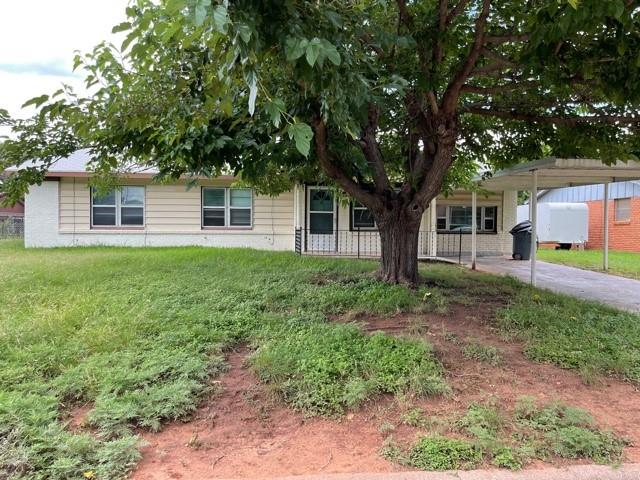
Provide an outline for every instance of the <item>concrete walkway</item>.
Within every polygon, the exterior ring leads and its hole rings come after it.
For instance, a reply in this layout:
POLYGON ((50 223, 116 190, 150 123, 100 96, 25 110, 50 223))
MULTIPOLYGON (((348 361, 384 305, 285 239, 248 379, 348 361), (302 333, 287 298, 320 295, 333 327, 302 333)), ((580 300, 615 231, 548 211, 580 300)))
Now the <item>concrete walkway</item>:
MULTIPOLYGON (((602 273, 556 264, 537 261, 537 286, 543 288, 581 298, 600 302, 621 309, 637 313, 640 313, 640 281, 602 273)), ((478 270, 499 274, 510 275, 529 284, 530 278, 530 261, 516 261, 506 257, 480 257, 477 263, 478 270)))
POLYGON ((439 472, 407 472, 372 474, 361 473, 353 474, 335 474, 290 476, 284 477, 272 478, 269 480, 636 480, 640 479, 640 464, 630 464, 616 468, 594 465, 580 465, 560 469, 554 468, 513 472, 502 470, 482 470, 439 472))

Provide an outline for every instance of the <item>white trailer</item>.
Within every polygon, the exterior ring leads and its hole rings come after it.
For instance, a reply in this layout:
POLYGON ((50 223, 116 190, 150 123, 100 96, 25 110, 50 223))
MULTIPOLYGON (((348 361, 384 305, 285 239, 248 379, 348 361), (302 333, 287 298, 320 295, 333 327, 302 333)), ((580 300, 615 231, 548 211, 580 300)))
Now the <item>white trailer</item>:
MULTIPOLYGON (((565 248, 570 248, 571 244, 584 245, 588 240, 588 233, 589 217, 588 206, 584 203, 553 203, 538 203, 537 208, 537 229, 538 241, 541 243, 556 243, 565 248)), ((517 215, 518 223, 529 219, 529 205, 522 205, 517 207, 517 215)))

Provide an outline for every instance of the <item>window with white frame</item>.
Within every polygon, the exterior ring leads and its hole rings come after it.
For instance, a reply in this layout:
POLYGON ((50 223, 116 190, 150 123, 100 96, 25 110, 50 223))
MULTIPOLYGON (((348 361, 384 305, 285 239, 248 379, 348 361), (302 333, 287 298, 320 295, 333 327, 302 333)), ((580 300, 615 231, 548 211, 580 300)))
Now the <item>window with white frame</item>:
POLYGON ((630 221, 631 219, 631 198, 622 198, 616 199, 614 201, 615 221, 619 222, 630 221))
MULTIPOLYGON (((455 205, 437 205, 437 230, 442 231, 471 231, 473 214, 471 206, 455 205)), ((488 233, 497 231, 497 206, 483 206, 477 208, 476 217, 476 227, 478 232, 483 232, 488 233)))
POLYGON ((353 229, 373 229, 376 227, 374 218, 370 210, 359 202, 354 200, 351 205, 351 224, 353 229))
POLYGON ((122 186, 109 191, 105 193, 99 192, 92 189, 91 196, 91 223, 92 227, 108 227, 131 226, 138 227, 144 225, 145 190, 143 186, 122 186))
POLYGON ((202 190, 202 227, 250 227, 252 224, 252 190, 250 189, 211 187, 204 187, 202 190))

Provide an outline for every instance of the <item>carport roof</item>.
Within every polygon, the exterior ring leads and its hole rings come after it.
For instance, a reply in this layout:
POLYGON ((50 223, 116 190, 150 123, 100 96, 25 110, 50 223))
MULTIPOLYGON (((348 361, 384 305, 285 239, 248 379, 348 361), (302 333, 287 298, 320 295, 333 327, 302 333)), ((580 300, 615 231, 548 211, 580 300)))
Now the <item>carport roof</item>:
POLYGON ((537 184, 539 189, 550 189, 571 186, 597 184, 608 182, 634 180, 640 179, 640 162, 634 161, 621 161, 608 165, 596 159, 557 158, 550 157, 518 165, 495 173, 489 178, 476 178, 476 182, 481 188, 491 191, 518 190, 530 190, 532 185, 532 172, 537 171, 537 184))

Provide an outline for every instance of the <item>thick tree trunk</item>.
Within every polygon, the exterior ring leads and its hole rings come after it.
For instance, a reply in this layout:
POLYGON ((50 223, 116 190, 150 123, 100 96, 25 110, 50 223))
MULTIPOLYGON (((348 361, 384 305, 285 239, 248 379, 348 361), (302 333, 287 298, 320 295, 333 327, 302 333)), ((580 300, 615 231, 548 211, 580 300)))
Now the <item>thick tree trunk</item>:
POLYGON ((405 218, 401 215, 389 215, 384 221, 379 223, 379 232, 381 240, 381 269, 380 273, 381 279, 389 283, 415 285, 418 281, 418 246, 420 221, 405 218))

